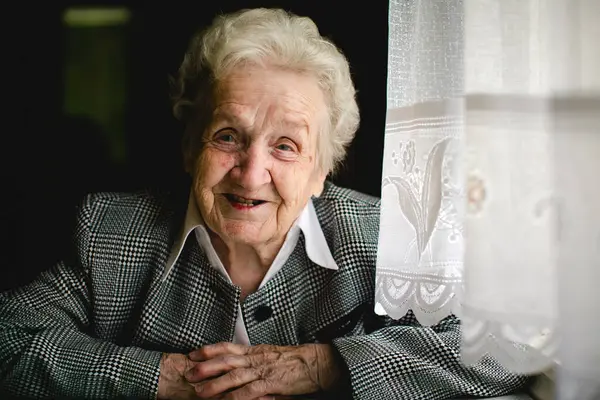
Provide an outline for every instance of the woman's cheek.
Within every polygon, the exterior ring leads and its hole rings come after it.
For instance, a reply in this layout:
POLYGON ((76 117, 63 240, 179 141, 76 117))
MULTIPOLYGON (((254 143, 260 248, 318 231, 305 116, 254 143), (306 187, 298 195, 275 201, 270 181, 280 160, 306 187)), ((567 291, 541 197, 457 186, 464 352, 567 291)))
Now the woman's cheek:
POLYGON ((302 196, 306 183, 308 177, 301 173, 301 171, 294 165, 279 165, 272 169, 271 174, 276 191, 286 205, 292 206, 301 201, 302 196))
POLYGON ((228 153, 212 149, 205 149, 199 157, 197 165, 197 174, 196 181, 203 181, 207 185, 213 186, 218 184, 224 177, 235 165, 235 155, 231 153, 228 153))

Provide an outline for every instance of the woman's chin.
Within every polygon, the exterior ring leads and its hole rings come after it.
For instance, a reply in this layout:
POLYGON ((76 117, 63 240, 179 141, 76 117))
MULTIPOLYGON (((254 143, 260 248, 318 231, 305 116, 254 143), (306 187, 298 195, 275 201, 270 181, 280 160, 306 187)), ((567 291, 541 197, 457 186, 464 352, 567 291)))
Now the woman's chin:
POLYGON ((267 240, 269 236, 263 226, 257 226, 256 222, 237 220, 225 222, 221 228, 221 230, 227 241, 231 241, 237 243, 251 245, 257 245, 267 240))

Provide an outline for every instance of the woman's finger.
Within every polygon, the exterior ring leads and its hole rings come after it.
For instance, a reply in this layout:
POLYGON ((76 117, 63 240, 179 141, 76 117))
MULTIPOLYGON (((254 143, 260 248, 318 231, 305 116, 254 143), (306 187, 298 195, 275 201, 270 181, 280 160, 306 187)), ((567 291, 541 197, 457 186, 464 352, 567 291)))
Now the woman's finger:
MULTIPOLYGON (((252 368, 239 368, 231 370, 227 373, 216 378, 210 379, 202 383, 195 385, 196 393, 200 398, 207 399, 217 396, 233 389, 238 388, 260 379, 260 375, 256 369, 252 368)), ((223 396, 228 399, 231 396, 235 396, 235 391, 232 391, 229 396, 223 396)), ((256 399, 256 396, 251 398, 256 399)))
POLYGON ((248 353, 248 346, 236 344, 228 342, 222 342, 220 343, 203 346, 198 349, 194 350, 187 355, 193 361, 205 361, 219 356, 228 354, 241 355, 248 353))
POLYGON ((247 368, 251 366, 251 360, 246 356, 233 355, 229 354, 210 359, 196 364, 186 371, 184 376, 188 382, 195 383, 203 381, 207 379, 216 377, 238 368, 247 368))

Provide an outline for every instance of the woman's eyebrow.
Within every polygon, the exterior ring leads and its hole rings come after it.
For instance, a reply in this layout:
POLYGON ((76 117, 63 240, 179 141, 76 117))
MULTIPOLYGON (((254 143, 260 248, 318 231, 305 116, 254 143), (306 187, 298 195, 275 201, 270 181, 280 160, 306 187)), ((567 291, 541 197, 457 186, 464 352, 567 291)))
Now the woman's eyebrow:
MULTIPOLYGON (((231 112, 231 107, 223 106, 216 107, 213 112, 212 119, 213 122, 224 123, 228 123, 245 128, 252 126, 240 113, 231 112)), ((276 129, 289 132, 301 133, 304 137, 308 133, 310 124, 304 118, 300 118, 287 116, 275 124, 276 129)))
POLYGON ((213 121, 219 121, 228 122, 241 125, 249 125, 244 123, 244 119, 235 113, 231 112, 225 108, 221 107, 217 107, 213 112, 212 117, 213 121))

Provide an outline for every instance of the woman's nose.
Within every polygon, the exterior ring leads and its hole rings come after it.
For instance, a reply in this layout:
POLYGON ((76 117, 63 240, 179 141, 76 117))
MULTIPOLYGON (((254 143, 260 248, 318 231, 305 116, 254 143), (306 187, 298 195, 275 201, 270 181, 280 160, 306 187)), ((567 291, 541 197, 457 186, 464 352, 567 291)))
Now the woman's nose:
POLYGON ((262 149, 258 146, 250 146, 240 157, 240 162, 231 172, 231 178, 242 187, 250 191, 256 190, 271 182, 271 178, 269 170, 269 154, 266 149, 262 149))

